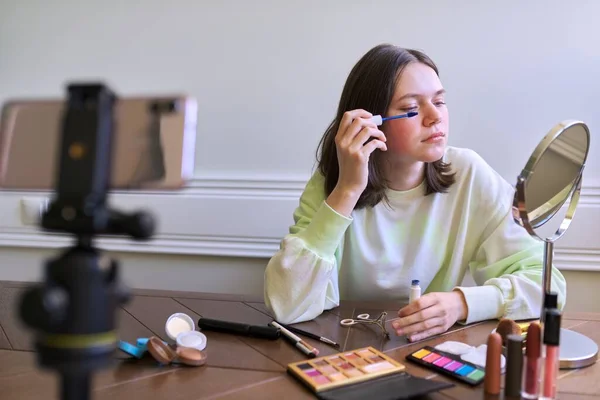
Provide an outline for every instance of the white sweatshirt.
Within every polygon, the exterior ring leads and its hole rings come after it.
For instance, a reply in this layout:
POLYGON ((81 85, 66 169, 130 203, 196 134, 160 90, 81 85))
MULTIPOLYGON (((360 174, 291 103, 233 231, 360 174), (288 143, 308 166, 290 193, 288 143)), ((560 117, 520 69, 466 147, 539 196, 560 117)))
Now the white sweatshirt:
MULTIPOLYGON (((387 190, 389 206, 383 201, 374 207, 354 210, 349 218, 338 213, 325 203, 324 178, 318 171, 309 180, 294 213, 294 224, 281 242, 280 250, 270 259, 265 271, 265 303, 276 319, 283 323, 296 323, 313 319, 326 310, 339 306, 340 299, 357 300, 392 300, 399 304, 407 303, 411 280, 418 278, 424 293, 461 290, 466 298, 468 315, 464 323, 504 317, 514 319, 538 318, 541 310, 542 289, 543 243, 533 238, 512 220, 513 187, 472 150, 448 147, 444 158, 456 173, 456 182, 447 192, 425 196, 425 183, 408 191, 387 190), (459 287, 468 270, 478 286, 459 287)), ((552 290, 557 292, 559 309, 565 307, 566 283, 562 274, 554 267, 552 273, 552 290)))

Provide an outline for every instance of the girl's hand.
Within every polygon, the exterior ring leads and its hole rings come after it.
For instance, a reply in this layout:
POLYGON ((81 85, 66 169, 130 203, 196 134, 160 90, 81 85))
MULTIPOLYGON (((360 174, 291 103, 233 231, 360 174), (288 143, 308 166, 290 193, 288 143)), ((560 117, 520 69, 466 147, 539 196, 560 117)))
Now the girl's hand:
POLYGON ((458 321, 466 319, 468 309, 462 292, 456 290, 451 292, 437 292, 425 294, 417 300, 399 310, 398 315, 401 318, 391 324, 396 331, 397 335, 407 335, 410 341, 418 341, 446 331, 458 321))
POLYGON ((351 193, 358 199, 366 187, 368 180, 368 163, 370 156, 375 149, 387 150, 385 134, 370 120, 373 114, 361 109, 357 109, 345 113, 341 121, 335 138, 339 167, 340 172, 336 189, 346 193, 351 193), (370 138, 375 138, 371 141, 366 143, 370 138))

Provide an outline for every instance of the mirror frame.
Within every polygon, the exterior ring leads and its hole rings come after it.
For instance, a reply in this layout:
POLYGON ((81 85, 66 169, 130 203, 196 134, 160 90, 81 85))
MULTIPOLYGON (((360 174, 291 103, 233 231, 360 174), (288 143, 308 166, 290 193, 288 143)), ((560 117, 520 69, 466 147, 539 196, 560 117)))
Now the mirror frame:
POLYGON ((580 196, 582 177, 589 151, 590 133, 588 126, 583 121, 573 120, 567 120, 561 122, 552 128, 539 143, 533 152, 517 179, 517 184, 515 190, 513 204, 513 219, 519 225, 525 228, 530 235, 534 236, 543 241, 549 241, 553 242, 560 238, 566 231, 570 225, 574 215, 580 196), (551 206, 542 219, 533 223, 529 219, 529 215, 526 206, 525 185, 527 181, 532 175, 541 158, 559 136, 566 130, 577 125, 583 127, 587 137, 587 144, 582 164, 577 175, 571 183, 568 195, 562 200, 551 206), (533 229, 544 224, 555 215, 570 197, 571 200, 565 216, 559 227, 552 237, 548 238, 542 238, 533 229))

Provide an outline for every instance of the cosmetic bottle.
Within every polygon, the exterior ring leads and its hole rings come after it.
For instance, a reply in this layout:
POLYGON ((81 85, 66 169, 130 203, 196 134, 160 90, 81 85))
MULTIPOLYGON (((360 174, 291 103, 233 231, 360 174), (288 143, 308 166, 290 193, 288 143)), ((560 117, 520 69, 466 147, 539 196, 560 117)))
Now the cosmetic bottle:
POLYGON ((523 375, 522 371, 523 365, 523 343, 524 339, 522 335, 510 334, 507 338, 506 365, 505 382, 504 393, 506 397, 516 397, 520 396, 523 375))
POLYGON ((557 308, 546 310, 544 321, 543 345, 544 349, 544 356, 542 374, 542 383, 539 395, 539 400, 552 400, 556 399, 556 384, 559 367, 559 346, 561 319, 561 313, 557 308))
POLYGON ((522 386, 521 397, 525 399, 537 399, 539 395, 540 390, 542 362, 541 354, 542 346, 542 336, 541 324, 534 322, 529 325, 527 331, 527 335, 525 355, 524 357, 522 386))
POLYGON ((409 298, 409 303, 411 303, 416 300, 420 298, 421 294, 421 288, 419 284, 419 280, 412 280, 410 289, 409 298))

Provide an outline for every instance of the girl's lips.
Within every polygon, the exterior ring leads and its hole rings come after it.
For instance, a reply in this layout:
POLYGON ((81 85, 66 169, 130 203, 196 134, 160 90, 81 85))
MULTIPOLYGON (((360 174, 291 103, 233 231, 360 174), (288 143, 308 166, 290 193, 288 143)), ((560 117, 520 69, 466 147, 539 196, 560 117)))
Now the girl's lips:
POLYGON ((445 134, 441 132, 438 132, 431 135, 422 142, 435 142, 441 140, 445 135, 445 134))

